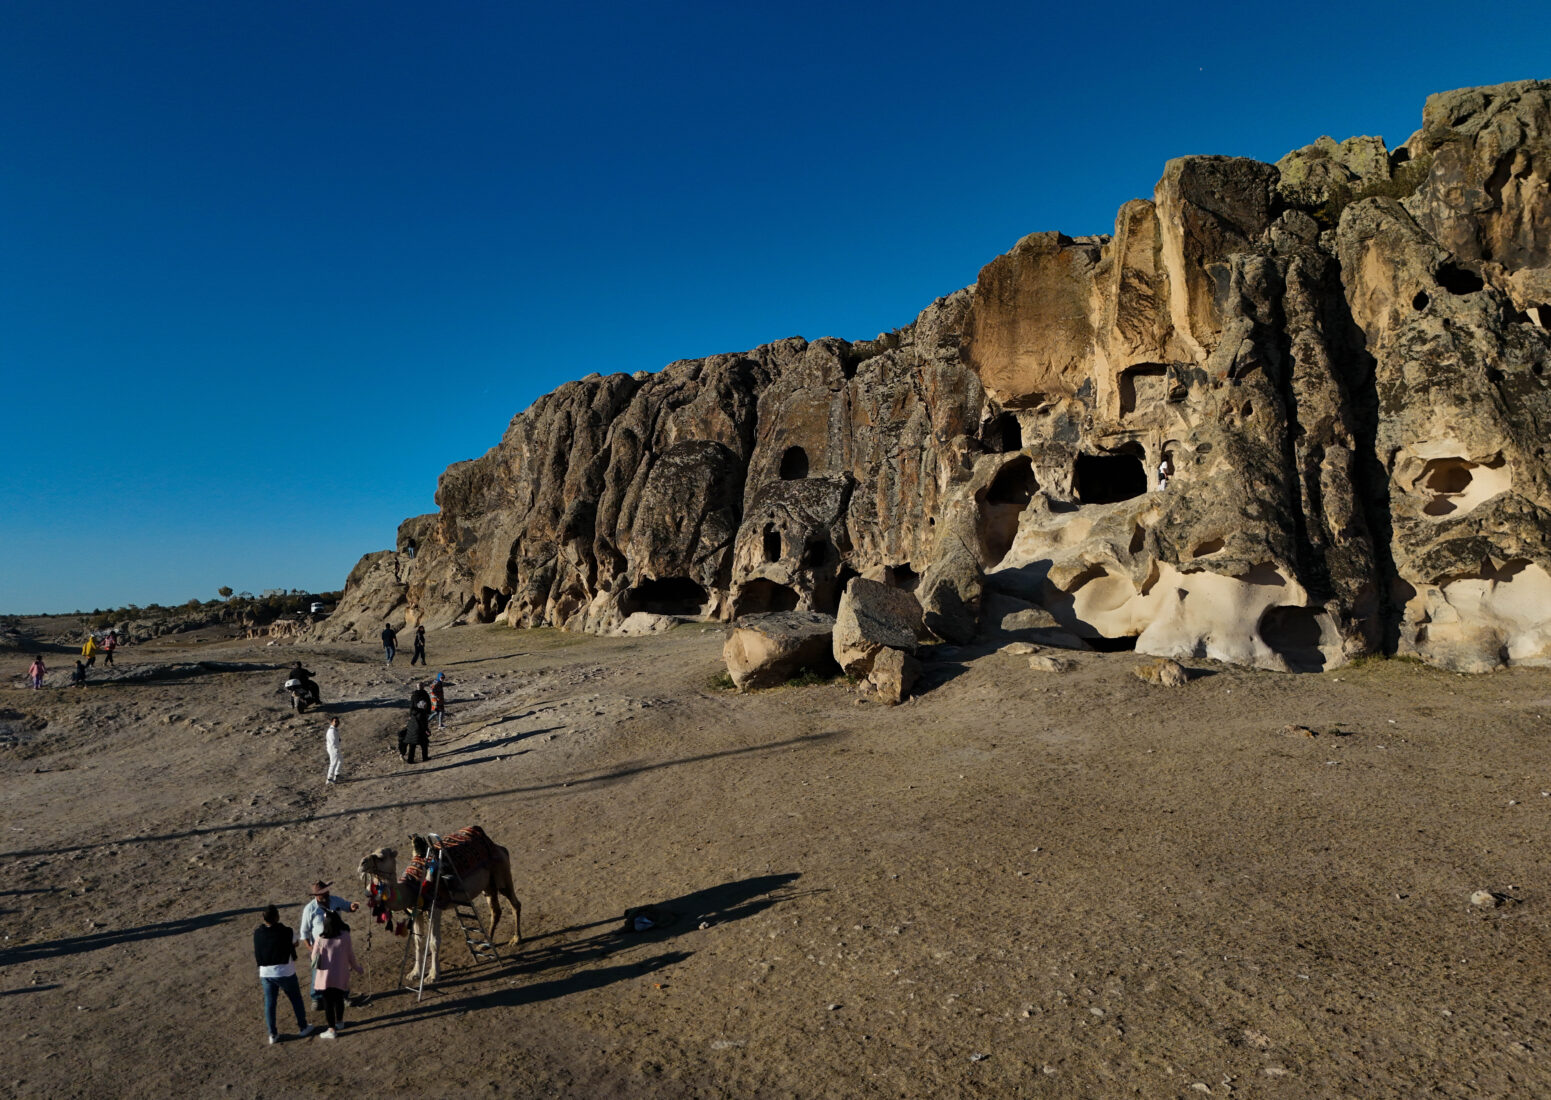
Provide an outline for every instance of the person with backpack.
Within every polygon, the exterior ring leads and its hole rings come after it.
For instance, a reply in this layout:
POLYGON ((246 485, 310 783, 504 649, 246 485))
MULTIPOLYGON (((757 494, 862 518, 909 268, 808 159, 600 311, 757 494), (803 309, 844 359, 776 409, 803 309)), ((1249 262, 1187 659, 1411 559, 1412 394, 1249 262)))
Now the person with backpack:
POLYGON ((118 638, 116 630, 110 630, 104 639, 102 645, 102 650, 104 657, 104 668, 113 667, 114 659, 114 653, 118 645, 118 638))
POLYGON ((450 686, 450 682, 445 680, 445 673, 438 672, 429 690, 432 709, 437 718, 439 731, 445 728, 445 708, 444 687, 450 686))

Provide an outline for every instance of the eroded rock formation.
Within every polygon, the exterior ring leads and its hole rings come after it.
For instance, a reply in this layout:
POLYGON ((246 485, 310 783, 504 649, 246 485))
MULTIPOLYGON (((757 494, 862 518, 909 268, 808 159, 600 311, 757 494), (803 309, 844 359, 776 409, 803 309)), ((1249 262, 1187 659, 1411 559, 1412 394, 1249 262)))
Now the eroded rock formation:
POLYGON ((1281 670, 1321 670, 1374 650, 1410 652, 1457 670, 1551 661, 1551 475, 1545 456, 1551 280, 1551 82, 1526 82, 1431 96, 1419 131, 1393 152, 1379 138, 1322 139, 1273 165, 1222 156, 1170 161, 1151 198, 1122 206, 1112 237, 1035 233, 986 265, 975 285, 935 301, 910 325, 867 342, 790 338, 742 353, 676 363, 655 374, 593 376, 562 386, 516 417, 493 450, 442 474, 437 513, 404 522, 396 551, 363 559, 333 620, 341 633, 393 616, 440 627, 462 618, 609 632, 637 613, 719 619, 792 611, 835 613, 849 579, 860 576, 914 593, 929 631, 949 641, 1018 628, 1166 657, 1207 656, 1281 670))

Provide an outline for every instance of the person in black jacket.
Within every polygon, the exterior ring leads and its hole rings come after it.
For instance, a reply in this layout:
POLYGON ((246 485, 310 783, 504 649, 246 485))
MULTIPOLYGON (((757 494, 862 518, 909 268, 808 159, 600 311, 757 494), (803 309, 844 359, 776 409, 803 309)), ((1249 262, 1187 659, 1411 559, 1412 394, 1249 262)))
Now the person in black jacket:
POLYGON ((318 1029, 307 1024, 295 969, 295 935, 291 929, 280 922, 277 906, 271 904, 264 910, 263 921, 254 931, 254 951, 265 1002, 265 1019, 268 1031, 268 1042, 273 1045, 281 1040, 276 1028, 276 1005, 279 993, 285 993, 294 1011, 300 1037, 307 1037, 318 1029))
POLYGON ((319 687, 312 678, 313 674, 303 666, 298 658, 287 675, 287 682, 292 679, 302 680, 304 690, 310 694, 313 705, 319 705, 321 700, 319 687))
POLYGON ((428 758, 428 726, 431 710, 431 698, 423 683, 417 683, 410 697, 410 709, 413 726, 403 752, 405 762, 413 762, 414 751, 417 744, 420 749, 422 763, 428 758))
POLYGON ((381 634, 381 638, 386 658, 386 664, 391 667, 396 651, 397 632, 392 628, 391 624, 386 623, 381 634))

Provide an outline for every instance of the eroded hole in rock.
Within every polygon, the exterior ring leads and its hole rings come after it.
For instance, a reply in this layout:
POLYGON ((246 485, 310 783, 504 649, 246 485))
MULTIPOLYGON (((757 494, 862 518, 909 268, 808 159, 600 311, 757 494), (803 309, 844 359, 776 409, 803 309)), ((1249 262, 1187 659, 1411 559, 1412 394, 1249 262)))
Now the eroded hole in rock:
POLYGON ((1100 652, 1126 652, 1136 650, 1137 636, 1131 635, 1113 638, 1102 636, 1087 637, 1083 639, 1093 650, 1100 652))
POLYGON ((1147 492, 1146 473, 1140 456, 1126 453, 1097 455, 1081 454, 1077 456, 1073 479, 1074 492, 1079 502, 1084 505, 1113 503, 1141 496, 1147 492))
POLYGON ((1412 487, 1433 496, 1421 509, 1426 516, 1439 517, 1470 510, 1487 500, 1511 488, 1511 473, 1500 453, 1478 464, 1461 457, 1430 459, 1412 487))
POLYGON ((763 542, 763 558, 768 563, 773 563, 779 561, 781 556, 781 538, 779 532, 771 525, 767 525, 764 529, 762 538, 763 542))
POLYGON ((910 592, 914 592, 919 582, 919 576, 910 564, 905 563, 887 567, 887 573, 888 583, 893 587, 910 592))
POLYGON ((1412 300, 1413 308, 1418 311, 1425 310, 1430 303, 1430 296, 1423 290, 1416 293, 1412 300))
POLYGON ((1322 635, 1322 619, 1325 613, 1315 608, 1279 605, 1270 608, 1263 614, 1257 629, 1262 641, 1282 658, 1290 669, 1299 672, 1317 672, 1324 668, 1327 659, 1319 647, 1322 635))
POLYGON ((822 566, 831 557, 831 546, 827 539, 820 537, 808 538, 805 543, 800 562, 800 567, 810 569, 822 566))
POLYGON ((1145 544, 1145 529, 1139 525, 1134 527, 1131 539, 1128 548, 1128 552, 1133 555, 1140 553, 1145 544))
POLYGON ((1020 516, 1038 488, 1030 459, 1026 456, 1019 456, 1002 467, 987 488, 980 512, 979 533, 987 565, 995 565, 1005 558, 1016 536, 1020 516))
POLYGON ((1469 463, 1456 459, 1446 459, 1429 462, 1424 479, 1424 486, 1433 492, 1444 493, 1456 493, 1463 492, 1473 480, 1469 463))
POLYGON ((1460 295, 1475 293, 1484 289, 1484 281, 1478 274, 1454 264, 1444 264, 1438 270, 1436 278, 1439 286, 1451 294, 1460 295))
POLYGON ((1119 377, 1119 395, 1121 416, 1132 414, 1139 408, 1147 408, 1167 400, 1167 368, 1162 364, 1143 364, 1125 370, 1119 377))
POLYGON ((1218 552, 1224 548, 1226 541, 1222 538, 1213 538, 1199 544, 1192 551, 1192 557, 1203 557, 1218 552))
POLYGON ((1002 413, 986 423, 982 430, 981 442, 988 451, 994 453, 1011 453, 1021 450, 1023 445, 1021 426, 1016 416, 1010 413, 1002 413))
POLYGON ((699 615, 707 602, 708 594, 703 587, 689 578, 671 577, 645 579, 629 590, 621 600, 621 609, 626 615, 640 611, 655 614, 689 616, 699 615))
POLYGON ((781 480, 799 480, 804 479, 808 476, 809 462, 806 452, 802 447, 793 446, 786 449, 782 456, 779 469, 779 476, 781 480))
POLYGON ((473 610, 476 620, 481 623, 491 623, 505 610, 511 594, 489 587, 481 587, 478 592, 477 603, 473 610))
POLYGON ((785 585, 762 578, 740 585, 733 616, 791 611, 797 608, 799 601, 796 591, 785 585))

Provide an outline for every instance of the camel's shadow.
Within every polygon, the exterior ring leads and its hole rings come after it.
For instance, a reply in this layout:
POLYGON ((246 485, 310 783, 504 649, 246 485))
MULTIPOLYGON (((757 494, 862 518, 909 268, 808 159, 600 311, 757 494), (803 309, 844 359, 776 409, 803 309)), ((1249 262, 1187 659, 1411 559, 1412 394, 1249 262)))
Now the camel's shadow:
MULTIPOLYGON (((455 972, 434 985, 439 998, 433 1002, 412 1003, 352 1026, 352 1030, 363 1031, 487 1008, 532 1004, 634 978, 685 961, 693 952, 668 951, 601 967, 593 965, 639 945, 655 945, 684 933, 698 931, 701 924, 721 924, 749 917, 796 896, 785 889, 800 877, 799 873, 787 873, 759 876, 725 883, 650 905, 654 914, 671 914, 672 919, 641 932, 627 931, 625 915, 577 925, 530 939, 512 950, 520 953, 509 961, 455 972), (494 981, 507 983, 506 987, 458 996, 459 988, 494 981), (592 934, 574 939, 566 938, 593 929, 592 934)), ((384 1005, 406 990, 398 989, 377 995, 375 1004, 384 1005)))

